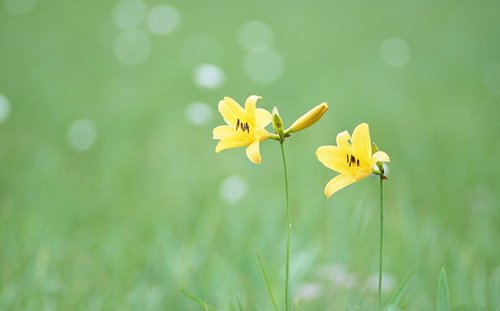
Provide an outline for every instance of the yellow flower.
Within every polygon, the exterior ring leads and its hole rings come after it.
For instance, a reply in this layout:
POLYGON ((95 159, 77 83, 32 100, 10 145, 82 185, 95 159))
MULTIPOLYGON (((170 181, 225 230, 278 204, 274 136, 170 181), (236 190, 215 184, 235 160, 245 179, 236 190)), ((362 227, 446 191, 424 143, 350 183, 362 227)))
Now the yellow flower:
POLYGON ((323 102, 310 110, 294 122, 289 128, 285 130, 285 134, 287 134, 299 131, 311 126, 318 121, 329 108, 327 103, 323 102))
POLYGON ((271 115, 266 109, 256 108, 256 101, 262 97, 254 95, 247 98, 244 109, 234 100, 230 97, 226 97, 218 103, 218 109, 227 125, 217 126, 213 131, 213 138, 220 140, 217 145, 215 150, 218 154, 222 150, 239 147, 246 146, 246 154, 249 160, 256 164, 260 164, 261 158, 259 147, 259 142, 268 138, 272 135, 264 129, 271 121, 271 115))
POLYGON ((349 132, 345 131, 338 134, 336 138, 337 146, 322 146, 317 149, 316 154, 319 161, 328 168, 341 173, 329 181, 324 190, 325 196, 328 198, 341 189, 353 183, 361 180, 373 173, 379 173, 375 170, 377 162, 391 162, 389 157, 384 151, 378 151, 372 154, 372 147, 368 124, 362 123, 355 128, 351 139, 349 132), (352 144, 348 143, 350 139, 352 144))

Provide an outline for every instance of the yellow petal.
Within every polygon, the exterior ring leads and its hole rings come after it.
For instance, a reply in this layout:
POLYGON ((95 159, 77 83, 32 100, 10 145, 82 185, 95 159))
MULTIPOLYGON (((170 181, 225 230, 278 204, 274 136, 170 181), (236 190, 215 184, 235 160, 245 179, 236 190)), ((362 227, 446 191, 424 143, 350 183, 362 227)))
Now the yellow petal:
POLYGON ((316 154, 318 160, 325 166, 330 169, 342 174, 342 173, 347 174, 348 172, 348 166, 346 160, 346 154, 343 150, 336 146, 322 146, 317 149, 316 154))
POLYGON ((364 123, 361 123, 354 129, 351 141, 352 141, 352 152, 361 162, 366 164, 371 163, 371 159, 372 153, 371 148, 372 148, 368 124, 364 123))
POLYGON ((223 139, 228 137, 233 136, 237 134, 237 132, 233 126, 225 125, 221 125, 223 126, 219 126, 213 129, 213 139, 223 139))
POLYGON ((255 108, 255 127, 257 128, 261 128, 265 127, 271 122, 272 118, 272 117, 271 113, 266 110, 261 108, 257 108, 256 110, 255 108))
POLYGON ((241 147, 250 145, 253 141, 251 137, 248 137, 244 135, 234 135, 236 136, 227 137, 219 141, 219 142, 216 147, 216 153, 220 153, 219 152, 227 149, 241 147))
POLYGON ((256 104, 257 100, 261 99, 261 97, 256 95, 252 95, 248 97, 245 103, 245 110, 247 114, 248 118, 249 118, 254 115, 256 107, 256 104))
POLYGON ((360 181, 366 178, 372 174, 374 170, 373 169, 373 165, 366 165, 354 171, 355 174, 354 179, 355 177, 355 181, 360 181))
POLYGON ((328 109, 328 104, 325 102, 318 105, 310 110, 302 116, 295 121, 286 131, 290 133, 296 132, 311 126, 317 122, 324 114, 328 109))
POLYGON ((336 192, 355 182, 356 180, 351 176, 340 174, 335 177, 329 181, 324 189, 324 193, 327 198, 329 198, 336 192))
POLYGON ((263 141, 269 138, 271 135, 268 131, 263 128, 257 129, 254 136, 256 137, 254 138, 260 141, 263 141))
POLYGON ((390 158, 389 157, 385 152, 381 151, 377 151, 372 157, 372 163, 374 164, 378 162, 390 162, 390 158))
POLYGON ((255 141, 246 148, 246 154, 249 160, 255 164, 260 164, 261 162, 261 158, 259 146, 259 140, 255 141))
POLYGON ((346 152, 350 152, 351 147, 350 149, 349 141, 351 138, 348 132, 346 131, 340 132, 342 133, 337 134, 336 138, 337 146, 343 150, 346 150, 346 152))
POLYGON ((220 101, 219 100, 218 109, 227 124, 234 126, 237 124, 237 119, 243 120, 245 117, 245 112, 243 108, 235 101, 229 97, 224 97, 224 99, 220 101))

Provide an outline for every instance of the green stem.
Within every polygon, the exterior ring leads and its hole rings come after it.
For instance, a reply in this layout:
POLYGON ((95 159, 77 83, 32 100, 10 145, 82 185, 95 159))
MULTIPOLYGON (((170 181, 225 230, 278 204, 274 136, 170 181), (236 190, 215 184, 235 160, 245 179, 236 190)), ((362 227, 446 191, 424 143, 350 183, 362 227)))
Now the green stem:
POLYGON ((288 311, 289 309, 289 275, 290 253, 290 239, 291 223, 290 216, 289 199, 288 178, 286 160, 284 147, 284 143, 282 140, 280 143, 283 162, 284 173, 285 185, 285 196, 286 218, 286 225, 287 229, 286 242, 286 255, 285 278, 285 310, 288 311))
POLYGON ((380 176, 380 235, 379 256, 379 268, 378 289, 378 310, 380 311, 381 309, 381 302, 382 280, 382 259, 383 237, 383 178, 384 177, 380 176))

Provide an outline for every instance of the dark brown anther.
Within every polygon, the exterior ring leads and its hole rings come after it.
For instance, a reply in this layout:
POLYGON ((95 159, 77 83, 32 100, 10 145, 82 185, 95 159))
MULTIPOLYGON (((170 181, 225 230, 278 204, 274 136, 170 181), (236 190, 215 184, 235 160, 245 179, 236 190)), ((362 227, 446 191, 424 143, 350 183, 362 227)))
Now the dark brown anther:
POLYGON ((358 158, 356 161, 357 166, 359 167, 360 166, 360 162, 358 158))
POLYGON ((236 129, 237 131, 240 125, 240 121, 241 120, 237 119, 236 129))

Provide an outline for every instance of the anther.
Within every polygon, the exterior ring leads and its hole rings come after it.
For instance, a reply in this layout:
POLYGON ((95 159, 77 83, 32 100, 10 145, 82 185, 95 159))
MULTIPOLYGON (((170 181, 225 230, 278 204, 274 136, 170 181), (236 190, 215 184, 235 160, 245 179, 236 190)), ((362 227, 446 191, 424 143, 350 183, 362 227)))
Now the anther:
POLYGON ((358 158, 356 161, 357 166, 359 167, 360 166, 360 162, 358 158))
POLYGON ((240 125, 240 121, 241 120, 237 119, 236 129, 237 131, 240 125))

